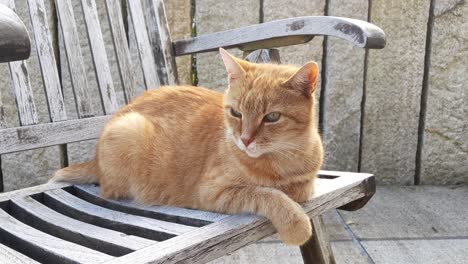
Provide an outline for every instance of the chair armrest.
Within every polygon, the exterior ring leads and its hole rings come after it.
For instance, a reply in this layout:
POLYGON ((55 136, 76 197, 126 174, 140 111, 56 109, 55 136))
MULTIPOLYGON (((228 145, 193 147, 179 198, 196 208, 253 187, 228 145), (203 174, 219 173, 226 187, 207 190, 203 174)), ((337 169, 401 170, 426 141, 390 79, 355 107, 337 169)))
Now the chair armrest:
POLYGON ((299 17, 280 20, 209 34, 204 35, 184 40, 177 41, 173 43, 176 56, 212 51, 221 47, 226 48, 239 48, 245 51, 250 51, 262 48, 271 48, 305 43, 311 40, 315 36, 321 35, 337 37, 346 40, 359 47, 374 49, 382 49, 385 45, 385 34, 382 29, 370 23, 359 20, 347 18, 327 16, 308 16, 306 17, 299 17))
POLYGON ((31 46, 29 36, 26 28, 24 24, 14 11, 8 7, 0 3, 0 62, 6 62, 18 60, 22 60, 26 59, 30 56, 31 46))

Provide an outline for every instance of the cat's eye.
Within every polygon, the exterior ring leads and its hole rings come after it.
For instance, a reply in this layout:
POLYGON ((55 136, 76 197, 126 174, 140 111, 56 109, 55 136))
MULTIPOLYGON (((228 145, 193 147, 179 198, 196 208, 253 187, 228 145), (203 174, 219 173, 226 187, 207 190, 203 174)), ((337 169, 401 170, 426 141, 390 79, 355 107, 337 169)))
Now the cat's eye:
POLYGON ((264 116, 264 119, 263 117, 264 122, 270 122, 268 123, 276 122, 280 119, 281 115, 281 113, 277 112, 272 112, 264 116))
POLYGON ((241 113, 237 111, 232 108, 231 109, 231 115, 237 118, 242 118, 242 114, 241 113))

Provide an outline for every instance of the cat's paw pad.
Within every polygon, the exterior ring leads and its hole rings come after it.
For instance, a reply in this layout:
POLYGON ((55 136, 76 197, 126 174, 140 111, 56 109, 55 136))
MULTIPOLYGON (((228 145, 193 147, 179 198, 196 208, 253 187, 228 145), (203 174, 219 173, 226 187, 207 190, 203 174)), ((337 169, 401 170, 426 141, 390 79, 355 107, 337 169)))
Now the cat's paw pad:
POLYGON ((279 234, 281 239, 285 244, 292 245, 302 245, 306 243, 310 239, 312 235, 312 228, 309 217, 305 214, 301 214, 294 217, 290 222, 278 229, 279 234))

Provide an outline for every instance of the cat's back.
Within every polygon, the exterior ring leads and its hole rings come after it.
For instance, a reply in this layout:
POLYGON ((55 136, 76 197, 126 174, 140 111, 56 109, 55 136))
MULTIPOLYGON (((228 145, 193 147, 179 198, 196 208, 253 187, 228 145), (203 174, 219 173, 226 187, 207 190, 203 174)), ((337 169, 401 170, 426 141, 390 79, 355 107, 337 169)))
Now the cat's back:
POLYGON ((136 112, 142 115, 153 124, 162 135, 167 135, 162 143, 168 144, 173 146, 184 144, 206 144, 209 140, 223 137, 224 133, 223 125, 224 117, 223 94, 219 92, 200 87, 186 86, 165 86, 158 89, 148 91, 136 98, 116 113, 113 118, 115 122, 120 117, 130 112, 136 112))
POLYGON ((181 122, 199 118, 200 115, 211 113, 210 117, 215 117, 223 113, 223 97, 222 93, 200 87, 188 86, 165 86, 158 89, 146 91, 145 93, 131 101, 131 102, 116 113, 117 116, 130 112, 137 112, 144 115, 148 118, 169 119, 177 120, 181 122))

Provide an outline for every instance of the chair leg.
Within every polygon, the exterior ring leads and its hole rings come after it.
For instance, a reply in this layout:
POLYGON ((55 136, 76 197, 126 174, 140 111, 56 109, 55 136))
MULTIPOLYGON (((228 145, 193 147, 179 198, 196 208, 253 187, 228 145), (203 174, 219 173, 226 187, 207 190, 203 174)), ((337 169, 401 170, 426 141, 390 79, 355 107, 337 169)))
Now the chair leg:
POLYGON ((311 219, 313 230, 313 235, 311 239, 303 245, 300 248, 303 260, 305 264, 334 264, 336 263, 334 258, 329 239, 328 234, 326 231, 323 221, 322 216, 318 216, 311 219))

